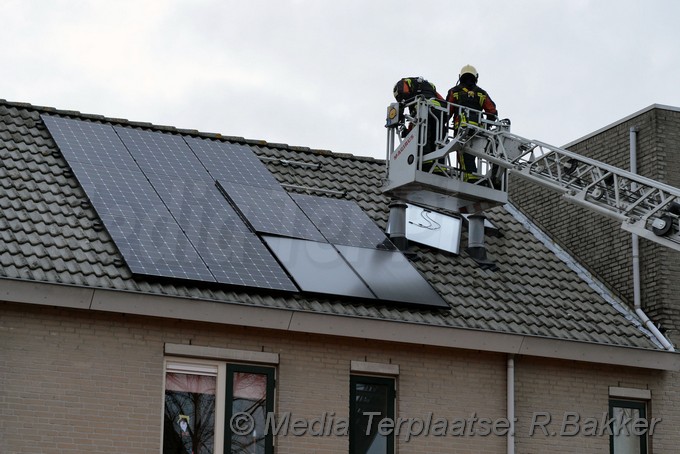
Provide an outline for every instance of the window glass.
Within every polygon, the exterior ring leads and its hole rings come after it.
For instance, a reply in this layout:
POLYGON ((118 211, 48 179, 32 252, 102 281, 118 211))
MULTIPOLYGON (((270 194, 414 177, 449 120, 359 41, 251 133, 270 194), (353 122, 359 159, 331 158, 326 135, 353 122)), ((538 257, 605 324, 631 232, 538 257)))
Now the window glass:
POLYGON ((200 375, 171 372, 166 373, 163 452, 167 454, 212 454, 214 450, 216 376, 200 375))
POLYGON ((610 400, 610 417, 613 422, 611 428, 612 432, 610 446, 610 452, 613 454, 647 454, 647 434, 640 435, 633 432, 633 422, 646 418, 646 406, 644 402, 632 401, 610 400))
POLYGON ((246 433, 236 433, 229 429, 227 436, 231 454, 267 454, 273 451, 273 439, 272 434, 266 434, 265 425, 268 412, 273 411, 273 369, 251 366, 229 365, 227 371, 227 392, 228 396, 227 409, 227 421, 231 421, 234 416, 242 421, 250 421, 251 430, 246 433))
POLYGON ((385 418, 394 419, 394 380, 390 378, 369 377, 361 376, 352 376, 350 381, 351 385, 350 394, 350 452, 354 454, 390 454, 394 452, 394 439, 392 434, 380 434, 378 428, 380 421, 385 418))

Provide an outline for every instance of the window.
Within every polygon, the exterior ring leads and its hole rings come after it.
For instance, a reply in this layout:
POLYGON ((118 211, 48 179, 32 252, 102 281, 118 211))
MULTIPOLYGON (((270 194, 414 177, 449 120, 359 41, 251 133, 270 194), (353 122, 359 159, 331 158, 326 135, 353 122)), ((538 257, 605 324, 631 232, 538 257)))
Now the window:
POLYGON ((267 414, 273 412, 274 378, 274 370, 271 368, 230 364, 227 368, 227 426, 225 430, 227 447, 231 447, 231 451, 227 450, 233 454, 245 454, 258 453, 267 454, 273 452, 273 434, 269 433, 265 436, 265 426, 267 414), (252 427, 252 431, 245 433, 235 433, 231 431, 229 425, 235 415, 243 415, 252 427))
POLYGON ((611 454, 647 454, 647 430, 649 427, 646 421, 647 415, 645 402, 639 401, 619 400, 611 399, 609 403, 609 417, 611 422, 610 451, 611 454))
POLYGON ((395 406, 395 382, 394 378, 353 375, 350 378, 350 453, 355 454, 394 454, 394 435, 392 430, 383 430, 381 434, 378 429, 380 421, 386 417, 394 422, 395 406))
POLYGON ((163 454, 215 454, 230 453, 273 454, 273 435, 265 435, 265 422, 268 413, 274 410, 274 386, 275 368, 208 360, 181 358, 167 358, 164 391, 163 454), (234 432, 231 425, 232 416, 240 418, 242 431, 234 432))
POLYGON ((217 383, 217 367, 209 365, 196 365, 192 367, 182 367, 178 365, 171 365, 167 368, 165 380, 165 402, 163 439, 164 453, 184 453, 209 454, 214 452, 216 387, 217 383))

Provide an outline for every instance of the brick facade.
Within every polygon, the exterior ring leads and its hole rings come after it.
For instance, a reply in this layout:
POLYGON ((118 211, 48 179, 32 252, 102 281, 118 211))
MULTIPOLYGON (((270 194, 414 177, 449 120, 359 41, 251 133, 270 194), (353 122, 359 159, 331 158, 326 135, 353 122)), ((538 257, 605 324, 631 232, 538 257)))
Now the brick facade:
MULTIPOLYGON (((559 244, 574 256, 613 291, 632 306, 633 300, 631 235, 620 229, 619 223, 561 200, 559 195, 514 177, 510 185, 510 199, 559 244)), ((569 149, 585 156, 628 170, 630 166, 630 128, 637 128, 638 174, 680 188, 680 111, 657 107, 642 112, 572 144, 569 149)), ((641 293, 642 305, 652 320, 660 324, 674 343, 680 343, 680 264, 678 253, 644 239, 640 239, 641 293)))
MULTIPOLYGON (((164 343, 190 344, 279 354, 276 411, 289 412, 298 417, 315 418, 328 411, 340 417, 348 417, 350 361, 363 361, 398 365, 397 392, 397 414, 402 417, 426 417, 428 413, 448 419, 476 416, 497 419, 506 416, 506 355, 325 336, 284 333, 270 330, 9 303, 2 303, 0 317, 0 404, 4 410, 0 423, 3 453, 110 452, 142 453, 159 452, 161 443, 164 343)), ((650 370, 601 366, 586 363, 518 357, 516 361, 517 453, 607 453, 608 437, 528 435, 533 412, 550 412, 555 419, 549 428, 559 430, 563 413, 573 411, 599 418, 607 409, 609 386, 625 386, 652 390, 651 416, 664 418, 653 439, 656 452, 671 452, 680 440, 674 427, 680 422, 680 411, 672 405, 680 391, 676 375, 650 370)), ((505 453, 505 437, 491 436, 413 437, 408 443, 399 438, 398 453, 505 453)), ((276 453, 282 454, 349 452, 346 437, 278 437, 276 453)))

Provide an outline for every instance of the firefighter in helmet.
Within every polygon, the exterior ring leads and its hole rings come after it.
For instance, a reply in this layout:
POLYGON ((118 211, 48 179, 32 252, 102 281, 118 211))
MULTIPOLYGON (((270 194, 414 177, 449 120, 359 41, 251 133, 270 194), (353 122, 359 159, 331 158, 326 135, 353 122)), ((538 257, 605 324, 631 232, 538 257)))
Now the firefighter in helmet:
MULTIPOLYGON (((435 150, 437 137, 437 125, 440 132, 440 139, 444 137, 444 133, 447 121, 445 106, 445 99, 438 93, 434 84, 421 77, 407 77, 399 80, 394 86, 393 93, 396 100, 401 103, 407 104, 414 100, 417 95, 423 96, 431 106, 429 110, 428 126, 426 138, 427 138, 423 153, 426 154, 435 150), (435 108, 437 107, 444 108, 444 110, 435 108)), ((423 163, 422 170, 429 171, 435 161, 428 161, 423 163)), ((412 105, 410 109, 412 115, 416 115, 412 105)), ((406 132, 411 130, 414 125, 410 124, 406 132)), ((436 162, 444 164, 446 160, 442 159, 436 162)))
MULTIPOLYGON (((477 86, 478 76, 477 70, 472 65, 466 65, 462 67, 459 76, 458 83, 448 91, 446 101, 449 103, 459 105, 450 107, 450 113, 454 119, 454 129, 457 133, 461 125, 469 124, 480 125, 479 113, 471 111, 467 114, 460 106, 484 112, 489 120, 494 120, 498 117, 498 112, 495 104, 485 90, 477 86)), ((473 182, 479 178, 472 174, 477 173, 477 168, 474 156, 465 153, 459 154, 459 163, 464 173, 464 181, 473 182)))

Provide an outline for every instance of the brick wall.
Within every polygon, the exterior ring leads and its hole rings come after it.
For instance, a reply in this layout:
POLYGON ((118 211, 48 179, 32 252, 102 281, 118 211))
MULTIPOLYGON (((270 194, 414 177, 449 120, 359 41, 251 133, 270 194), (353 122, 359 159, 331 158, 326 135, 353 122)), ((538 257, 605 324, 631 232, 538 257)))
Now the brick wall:
MULTIPOLYGON (((536 223, 613 291, 632 306, 633 300, 631 239, 629 234, 620 229, 620 223, 564 201, 557 194, 513 177, 511 182, 510 199, 536 223)), ((630 168, 630 127, 637 127, 638 172, 642 175, 680 188, 680 112, 661 109, 652 109, 574 145, 569 148, 578 153, 627 170, 630 168)), ((644 239, 640 239, 641 292, 642 306, 654 321, 660 323, 674 342, 680 342, 680 266, 678 253, 644 239)))
MULTIPOLYGON (((603 366, 584 363, 521 357, 516 360, 516 410, 518 418, 516 452, 524 454, 540 454, 550 452, 581 454, 586 452, 599 453, 609 452, 609 436, 590 436, 583 431, 573 436, 546 435, 535 425, 533 437, 528 437, 532 427, 532 417, 535 412, 550 412, 552 419, 546 430, 559 434, 565 422, 574 421, 568 413, 579 412, 581 429, 586 418, 594 418, 601 422, 608 409, 608 394, 610 386, 652 390, 652 402, 649 406, 648 418, 660 418, 661 420, 649 442, 653 452, 659 453, 674 452, 680 439, 674 427, 680 419, 680 412, 674 403, 678 397, 677 374, 621 367, 603 366)), ((567 423, 564 427, 566 433, 573 432, 575 426, 567 423)), ((536 422, 543 421, 542 416, 537 415, 536 422)))
MULTIPOLYGON (((279 334, 273 331, 187 322, 3 304, 0 319, 0 366, 2 370, 0 402, 4 416, 0 420, 3 453, 112 452, 140 453, 159 452, 162 422, 163 346, 167 342, 279 353, 277 410, 297 417, 316 418, 326 412, 335 412, 337 417, 348 417, 350 364, 351 360, 399 364, 401 372, 397 380, 399 414, 405 417, 425 417, 429 411, 440 417, 466 417, 475 412, 494 419, 505 415, 505 369, 503 356, 309 335, 279 334)), ((464 440, 430 437, 400 443, 400 452, 467 452, 492 453, 501 452, 505 442, 500 436, 464 440)), ((348 439, 344 437, 279 437, 277 454, 348 452, 348 439)))
MULTIPOLYGON (((3 453, 112 452, 141 453, 160 452, 162 419, 163 345, 167 342, 280 353, 276 411, 291 412, 295 417, 316 418, 326 412, 335 412, 337 417, 348 417, 350 360, 398 364, 401 370, 397 381, 398 417, 424 418, 432 411, 434 418, 469 418, 472 414, 493 419, 506 417, 506 356, 486 353, 288 333, 208 324, 3 303, 0 307, 0 406, 4 409, 0 424, 3 453)), ((572 362, 517 358, 516 366, 518 435, 518 453, 562 452, 606 453, 608 437, 562 437, 528 436, 529 425, 534 411, 548 411, 560 418, 564 411, 578 411, 600 415, 607 409, 607 386, 631 386, 654 389, 654 415, 662 415, 667 423, 653 440, 667 452, 680 440, 674 429, 680 416, 670 403, 677 398, 678 389, 668 384, 674 379, 661 372, 595 366, 572 362)), ((491 436, 414 437, 407 444, 402 437, 398 443, 398 453, 505 453, 505 437, 491 436)), ((277 439, 277 454, 348 452, 348 439, 341 437, 288 436, 277 439)))

